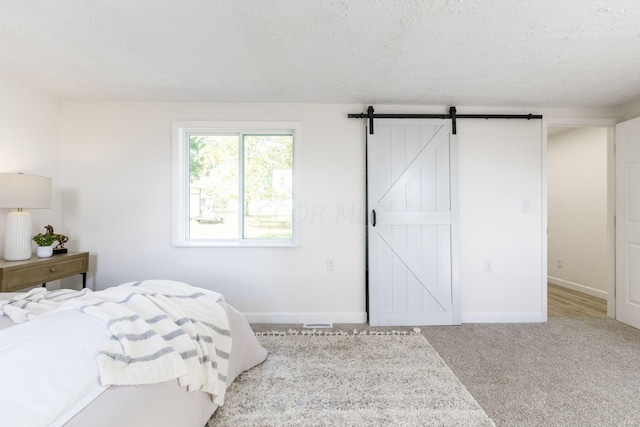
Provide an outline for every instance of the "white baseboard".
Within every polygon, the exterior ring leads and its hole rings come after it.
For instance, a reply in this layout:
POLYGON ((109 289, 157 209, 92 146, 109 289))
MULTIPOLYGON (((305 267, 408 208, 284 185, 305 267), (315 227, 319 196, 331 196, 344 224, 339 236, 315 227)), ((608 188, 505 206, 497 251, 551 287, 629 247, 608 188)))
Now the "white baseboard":
POLYGON ((607 292, 580 284, 550 276, 548 276, 547 280, 548 282, 562 287, 580 292, 596 297, 607 300, 608 296, 607 292))
POLYGON ((306 323, 353 323, 362 324, 367 322, 367 316, 365 312, 351 312, 349 313, 243 313, 246 319, 251 323, 303 324, 306 323))
POLYGON ((544 321, 542 313, 536 312, 513 313, 509 312, 504 313, 498 312, 462 312, 462 323, 539 323, 544 321))
MULTIPOLYGON (((335 324, 346 323, 350 323, 363 324, 367 322, 367 315, 363 312, 355 312, 351 313, 243 313, 246 319, 251 323, 297 324, 312 323, 331 323, 335 324)), ((538 323, 543 322, 543 317, 541 313, 537 312, 514 313, 474 312, 462 313, 462 323, 538 323)))

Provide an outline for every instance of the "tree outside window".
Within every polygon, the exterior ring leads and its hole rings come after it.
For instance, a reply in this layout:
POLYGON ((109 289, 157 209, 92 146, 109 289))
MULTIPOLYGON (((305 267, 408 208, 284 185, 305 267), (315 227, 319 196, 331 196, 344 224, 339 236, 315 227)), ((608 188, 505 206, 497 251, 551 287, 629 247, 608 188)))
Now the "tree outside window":
POLYGON ((180 127, 177 132, 177 153, 187 153, 183 159, 184 165, 173 170, 181 170, 182 183, 178 183, 178 190, 188 184, 188 192, 180 192, 187 195, 182 204, 188 212, 178 215, 187 224, 178 224, 178 230, 184 230, 183 240, 184 246, 193 246, 187 243, 204 243, 261 242, 267 244, 275 242, 286 245, 295 245, 294 197, 296 184, 294 163, 295 129, 232 130, 215 128, 191 129, 180 127))

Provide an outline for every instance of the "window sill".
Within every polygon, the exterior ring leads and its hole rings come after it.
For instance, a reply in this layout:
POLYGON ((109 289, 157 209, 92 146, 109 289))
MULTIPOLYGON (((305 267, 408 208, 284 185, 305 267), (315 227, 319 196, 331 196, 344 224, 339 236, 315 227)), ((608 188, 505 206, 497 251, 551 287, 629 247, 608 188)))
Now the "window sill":
POLYGON ((219 242, 201 241, 188 241, 184 242, 173 242, 172 246, 176 248, 295 248, 301 246, 296 242, 287 241, 279 242, 266 242, 262 241, 258 242, 250 242, 228 241, 219 242))

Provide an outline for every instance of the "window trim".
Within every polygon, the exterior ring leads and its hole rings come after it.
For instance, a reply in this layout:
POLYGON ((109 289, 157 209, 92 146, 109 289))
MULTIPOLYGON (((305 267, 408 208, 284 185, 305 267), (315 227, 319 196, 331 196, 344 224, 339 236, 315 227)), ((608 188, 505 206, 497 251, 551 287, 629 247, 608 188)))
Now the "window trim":
MULTIPOLYGON (((171 240, 172 246, 178 248, 213 247, 299 247, 300 232, 298 221, 300 181, 299 171, 300 167, 301 123, 294 121, 172 121, 172 193, 171 240), (190 239, 188 230, 190 182, 189 175, 189 143, 188 134, 199 133, 209 133, 240 132, 245 134, 250 133, 266 133, 289 132, 293 135, 293 172, 292 180, 293 188, 292 195, 293 199, 292 226, 293 237, 289 239, 248 239, 241 236, 237 239, 190 239)), ((240 177, 239 186, 244 178, 240 177)), ((239 171, 243 173, 241 164, 239 171)))

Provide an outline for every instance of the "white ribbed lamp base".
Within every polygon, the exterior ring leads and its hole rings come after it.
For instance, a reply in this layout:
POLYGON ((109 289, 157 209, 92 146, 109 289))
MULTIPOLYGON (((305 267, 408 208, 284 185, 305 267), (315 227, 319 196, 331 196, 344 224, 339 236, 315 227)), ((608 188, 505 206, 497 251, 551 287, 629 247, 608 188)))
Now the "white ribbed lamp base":
POLYGON ((7 215, 6 227, 5 231, 6 235, 4 256, 4 260, 11 261, 25 260, 31 258, 31 235, 32 225, 31 216, 28 212, 22 211, 12 212, 7 215))

